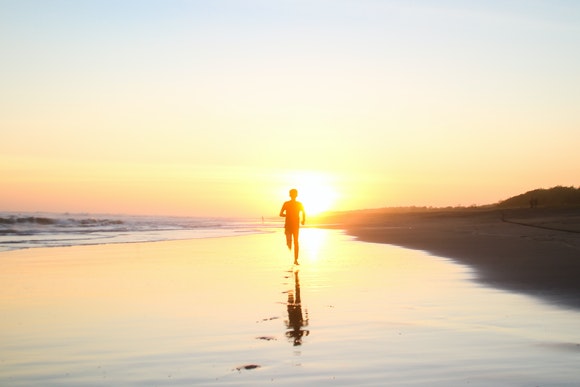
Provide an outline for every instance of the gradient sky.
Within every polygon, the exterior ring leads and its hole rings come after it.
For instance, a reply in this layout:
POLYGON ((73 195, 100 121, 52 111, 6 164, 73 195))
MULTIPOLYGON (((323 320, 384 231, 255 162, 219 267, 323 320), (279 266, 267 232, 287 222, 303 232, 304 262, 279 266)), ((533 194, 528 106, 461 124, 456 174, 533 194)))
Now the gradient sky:
POLYGON ((326 199, 337 210, 413 205, 439 206, 493 203, 535 188, 580 185, 580 2, 571 0, 433 1, 328 0, 166 1, 58 1, 0 0, 0 210, 190 215, 276 216, 289 188, 296 186, 305 205, 326 199))

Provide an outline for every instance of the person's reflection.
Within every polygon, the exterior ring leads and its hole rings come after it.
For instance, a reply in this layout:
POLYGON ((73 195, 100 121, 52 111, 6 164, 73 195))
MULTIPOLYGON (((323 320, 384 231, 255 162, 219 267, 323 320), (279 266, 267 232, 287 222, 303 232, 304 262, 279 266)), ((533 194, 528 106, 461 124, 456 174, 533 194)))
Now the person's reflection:
POLYGON ((294 290, 290 290, 288 293, 288 303, 287 301, 288 319, 285 324, 289 330, 286 331, 286 337, 292 341, 294 346, 298 346, 302 344, 302 338, 309 335, 309 330, 302 329, 303 327, 308 326, 308 310, 305 311, 305 319, 302 312, 301 301, 299 275, 299 271, 295 271, 294 274, 295 286, 294 290))

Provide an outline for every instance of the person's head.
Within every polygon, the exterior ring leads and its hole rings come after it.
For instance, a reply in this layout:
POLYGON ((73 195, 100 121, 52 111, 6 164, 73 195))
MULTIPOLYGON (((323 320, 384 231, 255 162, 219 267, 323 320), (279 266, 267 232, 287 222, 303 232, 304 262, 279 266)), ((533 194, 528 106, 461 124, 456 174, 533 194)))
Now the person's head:
POLYGON ((289 196, 293 199, 295 199, 298 195, 298 191, 295 189, 291 189, 289 192, 289 196))

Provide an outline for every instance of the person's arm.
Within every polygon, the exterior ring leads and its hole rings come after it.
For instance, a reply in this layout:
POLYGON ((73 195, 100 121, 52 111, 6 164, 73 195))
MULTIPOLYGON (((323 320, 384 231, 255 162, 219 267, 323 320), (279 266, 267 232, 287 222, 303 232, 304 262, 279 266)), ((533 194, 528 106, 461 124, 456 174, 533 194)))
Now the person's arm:
POLYGON ((280 211, 279 216, 282 217, 286 217, 285 210, 286 212, 286 203, 284 203, 280 211))
POLYGON ((303 205, 301 209, 302 215, 302 225, 306 224, 305 223, 306 217, 305 211, 303 205))

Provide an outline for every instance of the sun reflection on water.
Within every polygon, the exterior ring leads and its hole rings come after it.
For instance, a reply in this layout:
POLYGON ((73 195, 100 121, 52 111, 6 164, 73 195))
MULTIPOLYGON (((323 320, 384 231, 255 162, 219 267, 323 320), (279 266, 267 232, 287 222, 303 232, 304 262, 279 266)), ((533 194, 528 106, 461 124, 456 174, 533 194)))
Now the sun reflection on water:
POLYGON ((311 261, 316 261, 320 258, 320 253, 327 241, 328 231, 323 229, 313 228, 304 228, 300 230, 300 243, 302 251, 305 253, 305 257, 311 261))

